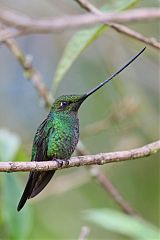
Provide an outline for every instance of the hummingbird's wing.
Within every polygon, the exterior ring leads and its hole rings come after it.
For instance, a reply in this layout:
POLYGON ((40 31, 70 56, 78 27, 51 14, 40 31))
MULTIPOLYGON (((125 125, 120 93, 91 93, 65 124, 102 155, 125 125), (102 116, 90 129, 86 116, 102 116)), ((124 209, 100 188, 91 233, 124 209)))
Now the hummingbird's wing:
MULTIPOLYGON (((32 198, 42 191, 44 188, 48 183, 52 177, 55 172, 54 169, 53 171, 39 172, 30 172, 28 180, 25 188, 17 208, 18 212, 22 209, 27 199, 32 198)), ((52 125, 48 123, 48 119, 47 119, 42 122, 42 123, 37 130, 33 143, 32 156, 32 160, 30 161, 45 161, 52 160, 52 158, 49 158, 47 155, 48 144, 50 132, 54 132, 54 130, 53 125, 52 125)))

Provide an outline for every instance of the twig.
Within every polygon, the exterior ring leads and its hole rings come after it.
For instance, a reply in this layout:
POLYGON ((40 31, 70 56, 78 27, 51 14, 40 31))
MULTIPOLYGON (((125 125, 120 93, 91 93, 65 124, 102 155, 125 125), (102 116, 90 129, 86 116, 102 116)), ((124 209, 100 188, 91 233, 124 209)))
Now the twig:
POLYGON ((42 78, 39 72, 34 68, 32 64, 27 58, 20 48, 18 46, 14 40, 13 39, 9 39, 5 41, 6 46, 9 48, 16 58, 20 64, 23 68, 24 70, 24 74, 26 78, 32 80, 32 82, 35 88, 37 89, 40 96, 41 97, 43 98, 45 103, 47 107, 49 107, 51 106, 51 102, 50 98, 48 94, 48 90, 45 85, 42 81, 42 78))
POLYGON ((95 14, 103 14, 103 12, 102 12, 87 0, 75 0, 82 8, 89 12, 91 12, 95 14))
POLYGON ((135 211, 123 197, 116 187, 113 184, 108 178, 108 177, 101 172, 97 167, 93 166, 92 168, 91 166, 91 172, 94 177, 96 177, 96 178, 100 184, 111 196, 124 212, 137 218, 141 218, 141 217, 138 212, 135 211))
MULTIPOLYGON (((87 14, 72 16, 67 16, 58 18, 54 18, 36 19, 20 13, 15 13, 14 11, 1 9, 0 12, 0 21, 6 25, 20 30, 16 32, 14 31, 7 34, 9 38, 14 36, 34 33, 38 34, 39 33, 45 33, 58 32, 71 29, 82 27, 91 26, 96 24, 113 22, 118 23, 123 23, 138 22, 156 20, 160 19, 160 10, 156 8, 141 8, 139 9, 130 10, 118 13, 104 13, 100 15, 91 14, 87 14)), ((4 32, 0 35, 0 41, 4 40, 3 36, 4 32)))
MULTIPOLYGON (((104 176, 104 173, 98 168, 100 167, 94 166, 88 166, 88 170, 89 169, 91 174, 103 188, 106 192, 110 194, 110 195, 123 211, 128 214, 134 217, 141 219, 141 217, 139 213, 132 208, 128 202, 124 199, 122 195, 119 191, 113 184, 107 176, 106 173, 104 176)), ((77 148, 79 154, 86 155, 88 151, 86 149, 82 143, 81 141, 77 148)))
MULTIPOLYGON (((41 97, 42 97, 45 103, 46 107, 50 107, 51 105, 51 98, 49 95, 48 89, 42 81, 42 77, 38 70, 35 69, 32 64, 27 57, 19 47, 14 39, 7 39, 3 41, 16 58, 24 70, 24 74, 27 79, 31 80, 34 86, 37 90, 40 96, 41 97)), ((4 29, 4 26, 1 26, 2 29, 4 29)))
MULTIPOLYGON (((18 29, 14 29, 9 27, 6 27, 6 28, 0 31, 0 42, 3 42, 9 39, 14 38, 20 36, 24 35, 23 34, 23 31, 18 29)), ((25 33, 24 34, 25 36, 25 33)))
POLYGON ((100 153, 96 155, 81 156, 77 157, 73 157, 68 161, 64 161, 62 165, 61 162, 55 161, 30 162, 1 162, 0 165, 0 172, 8 172, 29 171, 44 171, 55 170, 74 167, 84 166, 97 164, 99 165, 103 165, 109 163, 125 161, 132 160, 140 158, 147 157, 158 152, 160 149, 160 140, 155 142, 154 142, 139 148, 134 149, 126 151, 113 152, 107 153, 100 153))
MULTIPOLYGON (((112 23, 107 23, 107 25, 119 32, 130 37, 145 43, 146 44, 158 49, 160 49, 160 44, 156 39, 152 38, 148 38, 141 34, 136 31, 133 30, 126 26, 118 24, 111 22, 112 23)), ((101 15, 105 14, 98 9, 92 4, 87 0, 75 0, 81 7, 92 13, 97 15, 101 15)))
POLYGON ((89 227, 85 226, 84 225, 81 229, 80 236, 79 235, 79 240, 86 240, 88 238, 90 231, 89 227))
POLYGON ((160 49, 160 43, 154 38, 148 38, 143 35, 142 34, 127 27, 123 25, 118 24, 114 24, 114 27, 112 23, 112 28, 113 28, 119 32, 128 36, 129 37, 133 38, 140 41, 157 49, 160 49))

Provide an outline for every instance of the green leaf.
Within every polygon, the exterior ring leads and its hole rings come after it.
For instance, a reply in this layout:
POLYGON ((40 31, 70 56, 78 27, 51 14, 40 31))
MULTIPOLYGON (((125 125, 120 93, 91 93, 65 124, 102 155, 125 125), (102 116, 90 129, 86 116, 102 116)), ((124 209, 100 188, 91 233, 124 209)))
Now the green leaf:
MULTIPOLYGON (((100 25, 100 26, 80 31, 77 32, 71 39, 65 49, 62 57, 58 65, 53 81, 52 90, 54 90, 54 94, 55 93, 58 86, 64 76, 74 62, 86 48, 90 45, 100 36, 107 30, 108 26, 106 25, 100 25)), ((125 0, 122 1, 118 1, 118 4, 116 4, 109 9, 108 5, 103 6, 101 10, 103 11, 107 9, 108 12, 113 10, 120 11, 126 10, 133 7, 138 3, 141 1, 139 0, 133 0, 131 1, 125 0)))
POLYGON ((9 239, 13 239, 18 240, 26 239, 30 232, 32 222, 30 209, 26 205, 25 207, 21 212, 17 212, 16 208, 19 200, 19 194, 21 191, 20 184, 17 178, 14 176, 10 174, 6 174, 4 178, 3 187, 3 196, 2 217, 3 217, 7 230, 7 234, 9 239))
POLYGON ((156 227, 144 221, 141 221, 123 213, 118 212, 114 210, 108 209, 102 209, 98 210, 94 209, 96 210, 88 210, 85 215, 88 220, 93 222, 107 230, 117 233, 125 235, 132 238, 132 239, 143 240, 153 240, 158 239, 158 237, 160 233, 156 227))
POLYGON ((14 158, 16 153, 20 146, 21 140, 20 142, 20 137, 19 139, 18 135, 17 135, 10 132, 6 129, 0 129, 0 161, 13 161, 14 158))

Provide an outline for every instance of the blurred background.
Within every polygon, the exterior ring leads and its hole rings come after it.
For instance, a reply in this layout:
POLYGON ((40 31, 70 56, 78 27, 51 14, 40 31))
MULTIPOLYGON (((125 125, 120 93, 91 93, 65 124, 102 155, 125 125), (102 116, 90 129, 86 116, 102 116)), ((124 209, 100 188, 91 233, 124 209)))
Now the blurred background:
MULTIPOLYGON (((16 207, 27 179, 28 173, 14 173, 10 174, 0 173, 0 239, 77 239, 82 226, 87 225, 90 229, 89 239, 130 239, 120 234, 109 231, 87 220, 84 216, 85 210, 106 208, 121 211, 109 194, 104 191, 86 168, 69 169, 57 172, 54 178, 41 194, 33 200, 28 201, 23 211, 17 214, 16 207)), ((85 102, 79 111, 81 140, 90 153, 95 153, 125 150, 142 146, 158 139, 158 93, 158 51, 148 46, 146 51, 128 68, 109 84, 104 87, 85 102)), ((33 138, 37 128, 49 112, 44 107, 43 101, 39 97, 37 92, 30 81, 25 78, 22 68, 5 44, 0 45, 0 107, 1 111, 0 118, 0 161, 30 161, 33 138)), ((144 46, 144 44, 120 34, 112 29, 108 29, 81 54, 59 84, 54 97, 58 97, 62 94, 82 94, 102 81, 124 64, 144 46)), ((108 165, 100 167, 129 203, 143 216, 146 221, 158 227, 158 154, 144 159, 108 165)), ((67 44, 75 33, 75 31, 67 31, 57 34, 31 35, 18 38, 17 43, 21 48, 32 60, 33 66, 39 70, 47 87, 51 90, 56 69, 67 44)), ((64 15, 85 13, 75 1, 34 0, 30 1, 18 0, 0 0, 0 7, 16 10, 35 17, 63 16, 64 15)), ((154 21, 146 23, 133 23, 128 26, 140 32, 146 36, 158 39, 158 22, 154 21)), ((118 1, 91 1, 99 8, 105 4, 111 8, 116 8, 118 2, 125 5, 127 1, 118 1)), ((138 1, 137 7, 158 7, 158 1, 138 1)))

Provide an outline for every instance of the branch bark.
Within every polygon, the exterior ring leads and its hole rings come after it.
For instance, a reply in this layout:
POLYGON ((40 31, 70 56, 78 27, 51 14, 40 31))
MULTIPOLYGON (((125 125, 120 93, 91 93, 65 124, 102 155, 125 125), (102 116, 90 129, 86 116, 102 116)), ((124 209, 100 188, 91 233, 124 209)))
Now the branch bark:
POLYGON ((36 19, 28 16, 24 14, 19 13, 9 10, 3 10, 5 9, 0 10, 0 21, 7 26, 12 27, 8 32, 4 32, 0 33, 0 41, 4 40, 4 36, 8 38, 13 37, 20 35, 35 33, 45 33, 58 32, 71 29, 76 29, 80 27, 92 26, 96 24, 115 22, 116 23, 123 23, 138 22, 156 20, 160 19, 160 10, 156 8, 141 8, 139 9, 130 10, 118 13, 104 13, 100 15, 91 14, 87 14, 72 16, 67 16, 58 18, 54 18, 36 19))
POLYGON ((55 161, 30 162, 1 162, 0 165, 0 172, 9 172, 30 171, 41 171, 58 170, 66 168, 77 167, 90 165, 99 164, 97 165, 102 165, 115 162, 119 162, 123 161, 134 160, 140 158, 147 157, 158 152, 160 149, 160 140, 155 142, 154 142, 139 148, 134 149, 126 151, 113 152, 107 153, 102 153, 95 155, 81 156, 77 157, 73 157, 68 161, 63 161, 63 164, 60 164, 57 160, 55 161))

